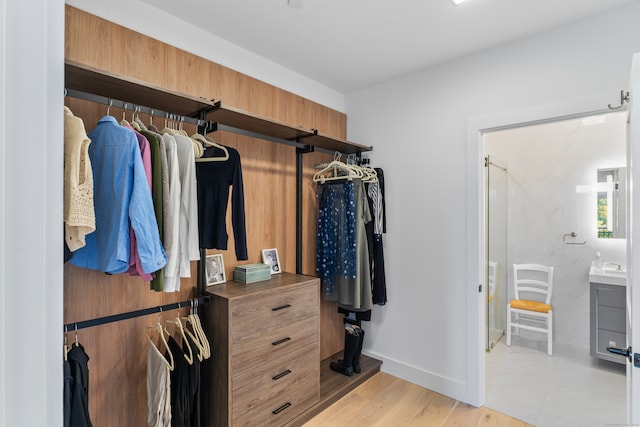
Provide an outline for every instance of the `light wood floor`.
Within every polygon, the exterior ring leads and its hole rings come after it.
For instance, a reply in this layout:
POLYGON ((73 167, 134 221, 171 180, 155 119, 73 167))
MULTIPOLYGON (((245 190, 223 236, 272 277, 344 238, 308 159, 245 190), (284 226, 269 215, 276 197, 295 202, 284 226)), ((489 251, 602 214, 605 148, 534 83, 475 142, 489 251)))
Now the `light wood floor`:
POLYGON ((529 424, 484 407, 476 408, 387 374, 380 372, 305 424, 304 427, 358 427, 383 426, 404 427, 409 426, 432 427, 449 427, 453 426, 468 427, 534 427, 529 424))

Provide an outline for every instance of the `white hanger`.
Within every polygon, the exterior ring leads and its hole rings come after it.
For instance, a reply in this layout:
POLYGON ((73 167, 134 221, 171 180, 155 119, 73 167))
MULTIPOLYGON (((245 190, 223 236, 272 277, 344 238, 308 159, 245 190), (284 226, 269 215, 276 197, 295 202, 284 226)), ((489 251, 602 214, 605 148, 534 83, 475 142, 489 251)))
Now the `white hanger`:
POLYGON ((138 111, 139 107, 134 105, 134 110, 132 113, 130 125, 136 130, 140 132, 141 130, 141 126, 137 122, 135 116, 135 115, 138 111))
POLYGON ((202 157, 196 158, 195 162, 204 162, 221 161, 225 161, 229 159, 229 154, 227 148, 217 143, 212 140, 206 138, 205 136, 198 133, 194 133, 191 137, 193 140, 201 142, 206 151, 206 147, 214 147, 219 149, 223 151, 224 155, 220 156, 206 157, 202 157))
POLYGON ((131 126, 131 125, 126 119, 125 113, 126 114, 127 103, 125 103, 123 107, 122 120, 120 121, 120 125, 125 126, 131 126))
MULTIPOLYGON (((184 327, 184 331, 186 335, 190 338, 198 350, 197 356, 199 361, 205 359, 206 352, 202 342, 201 342, 199 337, 193 334, 188 328, 184 327)), ((194 332, 197 334, 196 330, 189 317, 181 317, 180 319, 186 322, 186 324, 191 324, 194 329, 194 332)))
MULTIPOLYGON (((187 338, 185 334, 185 331, 179 317, 172 320, 165 321, 165 323, 170 323, 175 325, 179 331, 183 342, 183 346, 187 346, 188 354, 184 352, 184 358, 190 365, 193 364, 193 353, 191 347, 187 338)), ((165 328, 165 332, 170 335, 169 331, 165 328)))
POLYGON ((314 174, 313 179, 314 182, 321 182, 348 179, 346 180, 351 180, 354 178, 363 178, 364 174, 360 168, 354 165, 348 165, 335 159, 322 169, 314 174), (338 172, 343 172, 343 175, 339 175, 338 172))
MULTIPOLYGON (((171 372, 173 371, 175 366, 174 361, 173 355, 170 350, 168 344, 164 335, 164 330, 161 323, 159 318, 158 321, 154 326, 147 328, 147 337, 150 343, 155 346, 155 344, 149 335, 149 330, 157 329, 159 333, 160 339, 166 350, 169 356, 170 360, 171 361, 167 361, 163 356, 163 360, 171 372)), ((162 352, 156 347, 156 348, 162 355, 162 352)))
POLYGON ((200 321, 197 311, 198 302, 196 299, 195 303, 195 307, 192 313, 190 313, 189 317, 191 321, 192 326, 194 326, 194 331, 200 339, 201 343, 203 344, 204 352, 204 358, 207 359, 211 356, 210 345, 200 321))

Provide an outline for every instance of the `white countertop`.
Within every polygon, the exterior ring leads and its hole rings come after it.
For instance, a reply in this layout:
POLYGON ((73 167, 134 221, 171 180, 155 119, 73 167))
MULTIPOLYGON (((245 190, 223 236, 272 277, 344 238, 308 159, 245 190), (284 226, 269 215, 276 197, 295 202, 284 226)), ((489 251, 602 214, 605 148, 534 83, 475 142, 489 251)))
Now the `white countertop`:
POLYGON ((590 282, 607 284, 623 286, 626 286, 627 282, 627 274, 625 269, 618 270, 616 265, 605 264, 605 268, 598 268, 592 265, 589 272, 589 280, 590 282))

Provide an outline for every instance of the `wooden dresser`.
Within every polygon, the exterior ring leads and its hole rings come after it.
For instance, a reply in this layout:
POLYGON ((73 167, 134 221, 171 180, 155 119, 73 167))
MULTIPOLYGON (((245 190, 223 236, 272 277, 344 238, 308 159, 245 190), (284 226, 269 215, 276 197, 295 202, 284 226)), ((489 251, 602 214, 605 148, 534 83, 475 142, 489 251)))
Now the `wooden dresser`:
POLYGON ((272 275, 271 280, 248 284, 233 282, 207 287, 207 293, 213 296, 205 315, 207 333, 211 343, 212 358, 204 365, 202 390, 205 422, 209 426, 279 426, 285 424, 317 403, 320 397, 320 352, 319 319, 320 300, 319 279, 290 273, 272 275))

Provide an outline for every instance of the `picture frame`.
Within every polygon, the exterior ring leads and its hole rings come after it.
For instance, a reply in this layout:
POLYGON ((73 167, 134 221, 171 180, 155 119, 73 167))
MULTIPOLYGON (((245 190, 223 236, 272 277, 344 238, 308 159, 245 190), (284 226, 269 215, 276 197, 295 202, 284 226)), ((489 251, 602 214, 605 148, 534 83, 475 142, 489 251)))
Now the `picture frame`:
POLYGON ((220 284, 226 282, 226 276, 224 267, 223 254, 216 254, 214 255, 207 255, 205 260, 206 282, 207 286, 212 285, 220 284))
POLYGON ((262 259, 263 263, 269 265, 271 274, 276 274, 281 273, 282 269, 281 268, 278 252, 276 248, 272 248, 268 249, 262 249, 262 259))

